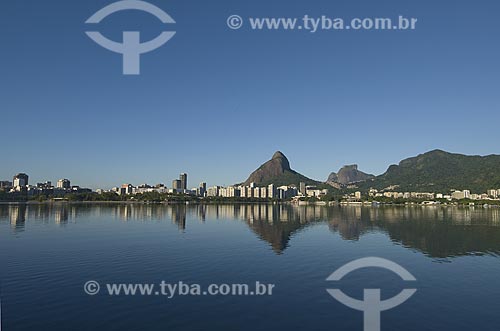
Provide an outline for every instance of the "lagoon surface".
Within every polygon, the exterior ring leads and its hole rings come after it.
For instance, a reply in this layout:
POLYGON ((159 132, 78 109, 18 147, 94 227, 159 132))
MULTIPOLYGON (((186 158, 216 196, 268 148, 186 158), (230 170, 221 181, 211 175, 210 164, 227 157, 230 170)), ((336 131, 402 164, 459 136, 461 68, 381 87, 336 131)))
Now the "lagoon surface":
POLYGON ((344 306, 327 293, 327 288, 339 288, 352 297, 362 299, 364 288, 381 288, 383 299, 392 297, 405 288, 414 287, 418 291, 402 305, 382 313, 382 330, 500 330, 500 209, 445 207, 398 207, 251 205, 208 205, 62 204, 0 205, 0 293, 3 330, 274 330, 363 330, 363 313, 344 306), (272 295, 254 296, 217 295, 213 296, 180 295, 170 298, 160 295, 108 295, 103 288, 109 283, 158 283, 162 281, 202 285, 265 282, 275 285, 272 295), (390 259, 406 269, 418 280, 410 285, 391 272, 378 268, 364 268, 351 273, 339 282, 325 281, 329 275, 344 264, 356 259, 371 256, 390 259), (87 295, 83 285, 90 280, 98 281, 102 290, 96 295, 87 295))

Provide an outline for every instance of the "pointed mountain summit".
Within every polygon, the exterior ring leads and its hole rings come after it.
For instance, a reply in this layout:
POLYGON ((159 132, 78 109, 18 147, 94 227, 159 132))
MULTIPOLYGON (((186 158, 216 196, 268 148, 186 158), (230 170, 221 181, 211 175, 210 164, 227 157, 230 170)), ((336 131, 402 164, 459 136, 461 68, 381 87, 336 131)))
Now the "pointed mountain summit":
POLYGON ((276 151, 273 156, 272 159, 279 158, 284 158, 287 162, 288 160, 284 154, 280 151, 276 151))
POLYGON ((309 185, 315 185, 320 183, 307 177, 291 169, 290 164, 286 156, 282 152, 278 151, 273 154, 272 159, 263 164, 256 170, 252 173, 244 183, 244 185, 248 185, 253 182, 258 185, 263 185, 274 184, 279 186, 292 184, 298 186, 300 182, 304 182, 309 185))
POLYGON ((375 176, 371 174, 368 174, 358 170, 358 165, 354 164, 355 165, 346 165, 341 168, 337 173, 333 172, 330 174, 327 180, 328 183, 338 183, 344 185, 350 184, 363 181, 374 178, 375 176))

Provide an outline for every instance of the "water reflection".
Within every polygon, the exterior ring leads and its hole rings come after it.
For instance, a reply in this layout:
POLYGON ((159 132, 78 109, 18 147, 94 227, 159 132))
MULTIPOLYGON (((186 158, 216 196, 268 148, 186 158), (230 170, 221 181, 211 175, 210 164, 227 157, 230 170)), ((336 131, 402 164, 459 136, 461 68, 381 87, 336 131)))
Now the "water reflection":
POLYGON ((244 221, 257 237, 268 243, 277 254, 284 253, 294 234, 308 226, 326 223, 331 231, 345 240, 357 241, 370 232, 384 233, 396 244, 420 251, 433 258, 444 258, 464 255, 487 254, 500 255, 500 209, 485 208, 431 207, 363 207, 359 206, 341 207, 282 205, 262 204, 206 205, 189 205, 109 204, 35 204, 31 205, 19 204, 0 205, 0 224, 8 222, 15 234, 23 232, 27 222, 52 223, 62 227, 81 218, 99 219, 106 217, 126 222, 131 221, 171 221, 182 231, 189 231, 189 221, 239 220, 244 221))
POLYGON ((14 206, 9 206, 8 213, 12 229, 16 232, 20 232, 24 231, 25 227, 26 217, 26 209, 27 211, 26 205, 12 205, 14 206))

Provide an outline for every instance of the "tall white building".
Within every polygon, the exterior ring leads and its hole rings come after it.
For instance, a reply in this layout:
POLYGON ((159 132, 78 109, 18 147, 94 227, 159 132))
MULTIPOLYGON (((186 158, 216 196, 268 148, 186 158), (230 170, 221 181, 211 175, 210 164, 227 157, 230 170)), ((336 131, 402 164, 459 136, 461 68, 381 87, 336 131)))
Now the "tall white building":
POLYGON ((71 185, 70 180, 66 179, 59 179, 57 182, 56 187, 62 189, 70 189, 71 187, 71 185))
POLYGON ((19 188, 28 186, 28 181, 29 177, 28 175, 23 173, 19 173, 13 177, 13 187, 15 188, 19 188))
POLYGON ((276 196, 276 188, 274 184, 270 184, 269 186, 268 184, 267 193, 267 197, 271 199, 275 198, 276 196))

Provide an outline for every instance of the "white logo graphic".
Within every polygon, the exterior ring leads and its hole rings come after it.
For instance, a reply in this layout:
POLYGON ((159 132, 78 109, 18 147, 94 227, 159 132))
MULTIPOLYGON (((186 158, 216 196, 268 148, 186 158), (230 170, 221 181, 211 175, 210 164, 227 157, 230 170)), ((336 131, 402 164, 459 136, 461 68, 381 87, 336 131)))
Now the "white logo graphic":
MULTIPOLYGON (((327 289, 327 292, 331 295, 338 301, 350 308, 364 312, 364 331, 380 331, 380 316, 382 311, 388 310, 396 307, 408 300, 417 290, 413 288, 403 290, 397 295, 389 299, 381 301, 381 289, 364 289, 364 296, 363 301, 352 298, 348 296, 338 289, 327 289)), ((393 272, 406 281, 416 281, 415 277, 402 267, 394 262, 382 258, 374 257, 366 257, 350 262, 338 269, 327 278, 328 281, 338 281, 351 272, 362 268, 375 267, 386 269, 393 272)))
MULTIPOLYGON (((154 39, 144 43, 140 43, 140 32, 136 31, 123 31, 123 42, 119 43, 108 39, 98 32, 94 31, 87 31, 86 34, 99 45, 109 50, 123 55, 123 75, 140 75, 140 55, 154 50, 160 47, 174 36, 176 32, 170 31, 164 31, 159 36, 154 39)), ((156 6, 146 2, 137 0, 123 0, 111 4, 101 9, 89 18, 85 23, 93 24, 100 23, 106 17, 118 11, 134 9, 147 12, 157 17, 164 24, 176 22, 165 12, 156 6)))
POLYGON ((92 280, 87 282, 84 285, 84 290, 87 294, 92 296, 98 294, 100 290, 100 286, 98 282, 92 280))
POLYGON ((237 15, 230 15, 227 20, 227 24, 229 28, 235 30, 241 28, 243 24, 243 20, 241 16, 237 15))

